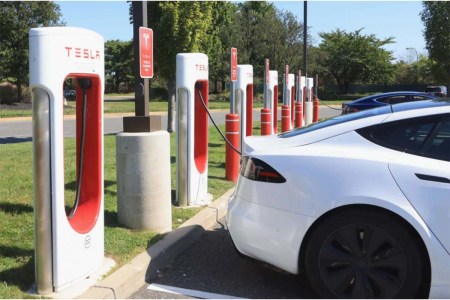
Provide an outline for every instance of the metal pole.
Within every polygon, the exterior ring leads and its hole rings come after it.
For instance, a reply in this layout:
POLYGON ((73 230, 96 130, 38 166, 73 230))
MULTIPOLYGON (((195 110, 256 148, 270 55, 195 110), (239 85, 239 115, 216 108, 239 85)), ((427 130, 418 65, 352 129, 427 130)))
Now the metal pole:
POLYGON ((269 59, 265 59, 264 76, 264 81, 263 98, 263 102, 264 108, 270 108, 269 103, 268 95, 269 81, 269 59))
POLYGON ((303 54, 303 68, 304 76, 307 77, 307 1, 304 1, 304 24, 303 33, 304 37, 303 54))
POLYGON ((235 82, 231 80, 230 83, 230 112, 231 114, 235 114, 236 113, 235 96, 235 82))
POLYGON ((139 48, 139 27, 148 27, 147 14, 147 1, 132 1, 133 13, 133 36, 134 58, 134 73, 136 85, 135 86, 135 116, 149 116, 149 97, 148 93, 149 89, 149 80, 146 78, 144 79, 140 77, 139 48))
POLYGON ((315 97, 312 98, 317 98, 318 100, 318 74, 316 74, 315 78, 315 82, 314 86, 315 92, 314 90, 315 97))

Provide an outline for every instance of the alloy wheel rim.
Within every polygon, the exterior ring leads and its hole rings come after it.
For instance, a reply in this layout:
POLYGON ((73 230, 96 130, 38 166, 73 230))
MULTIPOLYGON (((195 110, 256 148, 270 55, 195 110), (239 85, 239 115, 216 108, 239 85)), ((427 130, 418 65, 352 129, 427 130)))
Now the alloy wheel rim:
POLYGON ((319 266, 321 278, 327 287, 336 297, 343 298, 394 298, 405 282, 407 274, 407 265, 405 253, 397 240, 391 234, 379 227, 367 224, 349 224, 339 228, 329 235, 322 245, 319 255, 319 266))

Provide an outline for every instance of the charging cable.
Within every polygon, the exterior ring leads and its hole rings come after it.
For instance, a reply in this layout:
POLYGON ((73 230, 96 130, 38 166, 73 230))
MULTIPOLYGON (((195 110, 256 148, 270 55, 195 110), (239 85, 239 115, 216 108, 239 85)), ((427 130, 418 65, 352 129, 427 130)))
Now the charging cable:
POLYGON ((200 90, 202 87, 202 83, 196 83, 196 89, 197 87, 199 97, 204 108, 213 124, 225 142, 236 152, 240 155, 241 155, 241 152, 233 146, 231 142, 227 139, 218 127, 212 117, 204 101, 202 94, 200 90))
POLYGON ((70 213, 68 217, 70 220, 74 216, 77 210, 79 204, 79 200, 81 187, 81 179, 83 166, 84 156, 85 135, 86 127, 86 116, 87 94, 87 89, 90 89, 92 85, 91 79, 87 78, 79 78, 77 81, 82 90, 82 114, 81 135, 79 149, 79 154, 80 152, 79 159, 77 168, 78 170, 77 174, 76 189, 76 194, 73 208, 70 213))

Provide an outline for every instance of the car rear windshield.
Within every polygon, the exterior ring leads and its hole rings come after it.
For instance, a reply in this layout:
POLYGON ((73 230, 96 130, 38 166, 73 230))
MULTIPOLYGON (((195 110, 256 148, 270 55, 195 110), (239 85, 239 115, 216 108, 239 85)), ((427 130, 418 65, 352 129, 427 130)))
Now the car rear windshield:
POLYGON ((294 129, 285 133, 279 134, 278 137, 283 138, 287 138, 303 134, 323 128, 335 125, 352 121, 368 117, 392 113, 391 106, 383 106, 383 107, 361 111, 359 112, 348 114, 338 116, 315 123, 309 125, 304 127, 294 129))

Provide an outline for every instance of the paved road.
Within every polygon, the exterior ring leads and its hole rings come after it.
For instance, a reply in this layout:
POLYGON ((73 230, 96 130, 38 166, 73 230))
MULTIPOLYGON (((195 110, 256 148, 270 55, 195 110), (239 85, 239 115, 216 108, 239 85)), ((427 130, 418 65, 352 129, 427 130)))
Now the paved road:
MULTIPOLYGON (((22 118, 14 120, 0 119, 0 144, 27 141, 31 141, 32 133, 32 123, 31 118, 22 118)), ((123 117, 115 115, 106 115, 104 122, 104 130, 105 134, 115 134, 123 131, 123 117)), ((75 137, 75 121, 73 117, 66 117, 64 123, 64 133, 66 137, 75 137)), ((338 115, 340 114, 340 110, 331 108, 321 105, 319 113, 320 118, 327 118, 338 115)), ((222 111, 214 111, 212 114, 213 118, 217 124, 224 124, 226 112, 222 111)), ((254 121, 260 121, 260 115, 259 110, 255 110, 254 117, 254 121)), ((167 116, 163 115, 162 119, 163 129, 167 128, 167 116)), ((281 111, 279 111, 279 116, 281 116, 281 111)))
POLYGON ((160 271, 157 277, 134 294, 129 298, 142 299, 193 298, 229 298, 228 296, 253 299, 262 298, 280 299, 291 298, 318 298, 304 276, 292 275, 260 262, 241 257, 234 250, 226 227, 226 223, 223 218, 214 228, 206 231, 191 247, 187 249, 165 269, 160 271), (162 286, 170 290, 182 288, 181 295, 167 292, 154 291, 154 289, 162 286))

